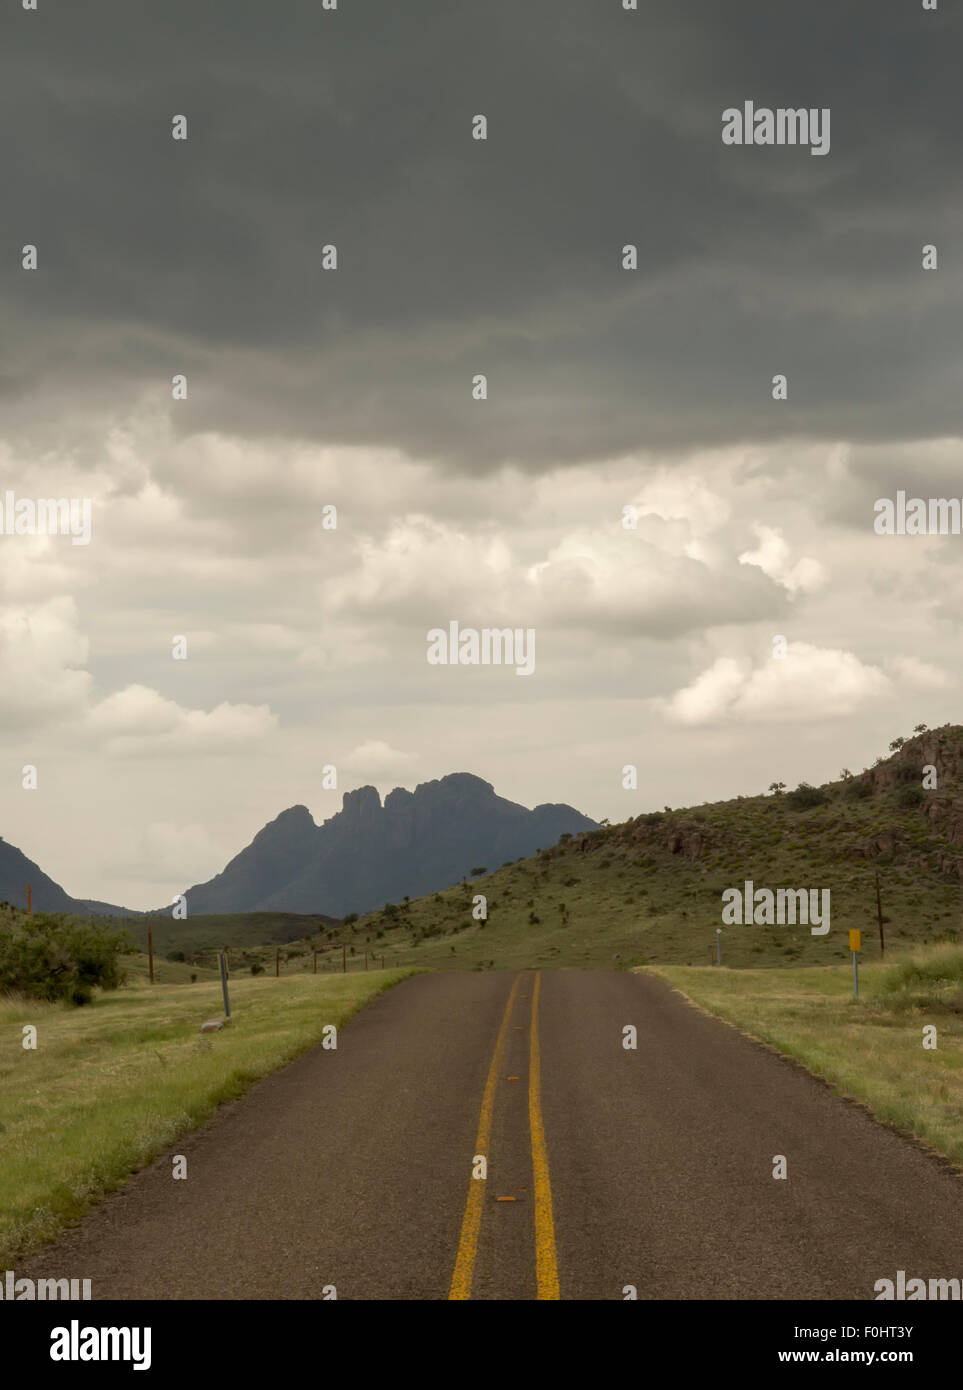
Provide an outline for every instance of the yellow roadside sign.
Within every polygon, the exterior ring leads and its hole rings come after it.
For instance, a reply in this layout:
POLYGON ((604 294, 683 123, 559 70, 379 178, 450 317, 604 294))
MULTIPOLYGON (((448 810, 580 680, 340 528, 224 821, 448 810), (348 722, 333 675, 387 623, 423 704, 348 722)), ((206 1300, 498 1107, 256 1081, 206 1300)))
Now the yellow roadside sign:
POLYGON ((851 952, 861 952, 861 933, 859 929, 850 929, 848 934, 849 936, 849 948, 851 952))

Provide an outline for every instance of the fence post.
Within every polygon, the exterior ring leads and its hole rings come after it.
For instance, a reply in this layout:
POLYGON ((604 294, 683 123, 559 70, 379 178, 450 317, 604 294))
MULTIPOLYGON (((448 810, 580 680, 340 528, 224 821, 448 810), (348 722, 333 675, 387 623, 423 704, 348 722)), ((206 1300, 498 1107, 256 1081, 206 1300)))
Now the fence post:
POLYGON ((219 959, 221 979, 225 1011, 225 1017, 229 1020, 231 1016, 230 1010, 226 953, 223 951, 219 953, 219 959))

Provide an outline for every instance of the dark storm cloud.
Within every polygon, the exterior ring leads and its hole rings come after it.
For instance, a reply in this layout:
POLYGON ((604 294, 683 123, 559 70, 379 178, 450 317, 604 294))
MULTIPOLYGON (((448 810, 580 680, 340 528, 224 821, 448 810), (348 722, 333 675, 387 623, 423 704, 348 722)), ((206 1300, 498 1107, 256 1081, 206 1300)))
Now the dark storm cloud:
POLYGON ((961 16, 888 0, 676 3, 644 0, 634 15, 614 0, 347 1, 334 13, 312 0, 88 0, 83 6, 43 0, 36 15, 7 6, 0 28, 5 113, 2 308, 8 331, 0 370, 0 404, 16 427, 42 398, 86 386, 91 400, 112 401, 153 381, 162 400, 176 371, 190 374, 191 398, 174 413, 181 429, 300 434, 329 442, 389 444, 459 466, 545 462, 790 435, 863 439, 931 437, 959 431, 962 194, 959 187, 961 16), (720 112, 749 98, 758 105, 832 108, 832 149, 824 159, 798 148, 724 148, 720 112), (920 270, 921 245, 938 244, 943 267, 933 275, 920 270), (36 242, 42 270, 21 272, 19 246, 36 242), (622 243, 639 244, 640 271, 620 270, 622 243), (183 112, 190 124, 187 144, 170 140, 170 118, 183 112), (320 246, 336 242, 342 267, 321 272, 320 246), (769 399, 774 373, 789 374, 789 403, 769 399), (470 379, 487 373, 490 401, 470 400, 470 379), (488 143, 470 140, 473 114, 489 117, 488 143))

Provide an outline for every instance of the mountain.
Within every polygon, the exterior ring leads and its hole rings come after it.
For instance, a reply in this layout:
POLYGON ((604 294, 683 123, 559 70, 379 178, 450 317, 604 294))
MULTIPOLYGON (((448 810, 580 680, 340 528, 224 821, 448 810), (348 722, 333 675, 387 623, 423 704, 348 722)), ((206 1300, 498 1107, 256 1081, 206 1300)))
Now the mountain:
POLYGON ((58 912, 84 916, 97 915, 122 916, 129 910, 108 904, 87 900, 74 899, 16 847, 0 839, 0 899, 20 908, 26 908, 26 885, 31 884, 31 899, 33 909, 40 912, 58 912))
POLYGON ((963 941, 963 727, 946 725, 892 741, 890 756, 880 756, 873 766, 822 784, 679 809, 652 811, 554 843, 545 838, 539 855, 385 912, 383 906, 337 934, 330 947, 339 963, 342 942, 383 955, 387 966, 416 964, 431 969, 609 968, 646 963, 709 964, 715 957, 717 927, 722 929, 723 964, 727 967, 849 964, 848 929, 860 928, 866 961, 926 944, 963 941), (722 925, 723 893, 750 880, 757 890, 806 889, 830 892, 830 933, 814 937, 808 925, 722 925), (486 896, 488 918, 476 921, 471 909, 476 895, 486 896), (878 881, 884 932, 881 942, 877 908, 878 881))
POLYGON ((593 830, 596 823, 567 805, 542 804, 531 810, 496 795, 492 785, 469 773, 457 773, 420 785, 412 792, 396 787, 382 802, 376 788, 368 786, 344 794, 342 810, 317 827, 305 806, 290 807, 271 822, 215 878, 186 890, 189 915, 265 911, 344 915, 445 888, 479 868, 490 869, 557 842, 561 834, 593 830))

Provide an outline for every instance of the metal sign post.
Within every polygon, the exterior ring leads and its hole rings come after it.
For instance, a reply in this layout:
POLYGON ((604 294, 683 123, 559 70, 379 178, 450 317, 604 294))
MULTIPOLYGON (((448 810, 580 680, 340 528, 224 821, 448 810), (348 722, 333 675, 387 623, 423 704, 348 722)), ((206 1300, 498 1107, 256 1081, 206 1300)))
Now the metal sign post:
POLYGON ((852 954, 853 966, 854 998, 857 1001, 859 997, 858 974, 858 955, 861 950, 861 933, 859 929, 849 929, 849 947, 852 954))

